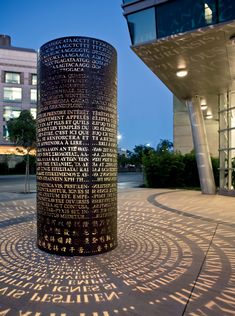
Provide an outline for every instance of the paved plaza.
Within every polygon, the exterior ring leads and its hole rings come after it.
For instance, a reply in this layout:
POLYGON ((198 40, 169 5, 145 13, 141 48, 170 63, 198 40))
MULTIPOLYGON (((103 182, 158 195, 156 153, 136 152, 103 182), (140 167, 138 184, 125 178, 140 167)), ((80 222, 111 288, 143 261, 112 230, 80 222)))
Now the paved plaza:
POLYGON ((182 315, 199 316, 214 316, 235 315, 235 198, 222 196, 206 196, 197 191, 158 189, 146 189, 138 187, 141 182, 141 176, 131 177, 127 176, 119 176, 118 229, 119 235, 117 248, 111 252, 97 256, 85 257, 64 257, 48 254, 39 250, 36 245, 36 228, 35 193, 26 195, 0 188, 0 315, 5 316, 126 316, 178 316, 182 315))

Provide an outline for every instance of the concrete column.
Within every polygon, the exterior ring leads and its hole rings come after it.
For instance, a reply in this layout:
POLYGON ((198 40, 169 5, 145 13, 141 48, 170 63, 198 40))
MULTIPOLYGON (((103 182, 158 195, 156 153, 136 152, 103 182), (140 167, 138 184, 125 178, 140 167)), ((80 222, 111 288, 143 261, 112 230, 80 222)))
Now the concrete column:
POLYGON ((203 194, 216 194, 216 189, 212 167, 207 138, 205 126, 200 103, 200 97, 196 97, 191 100, 186 100, 186 105, 188 110, 190 122, 191 124, 192 134, 197 164, 199 175, 201 190, 203 194))

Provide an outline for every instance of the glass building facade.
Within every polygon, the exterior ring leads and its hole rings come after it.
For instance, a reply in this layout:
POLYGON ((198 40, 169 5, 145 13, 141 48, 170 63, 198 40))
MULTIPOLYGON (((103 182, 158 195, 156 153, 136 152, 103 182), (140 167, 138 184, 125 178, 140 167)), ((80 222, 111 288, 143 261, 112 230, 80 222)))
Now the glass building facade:
MULTIPOLYGON (((134 45, 176 34, 182 33, 203 27, 235 19, 235 0, 230 0, 170 0, 134 13, 129 14, 126 16, 128 23, 132 44, 134 45)), ((124 1, 124 4, 130 3, 134 1, 124 1)))
POLYGON ((229 191, 235 189, 235 91, 230 91, 225 94, 221 94, 219 97, 219 149, 220 163, 220 186, 221 190, 229 191))
POLYGON ((126 4, 135 2, 137 0, 123 0, 123 4, 126 4))
POLYGON ((128 15, 128 25, 133 45, 134 44, 140 43, 153 40, 156 39, 156 35, 155 16, 155 10, 152 8, 151 8, 132 14, 128 15))

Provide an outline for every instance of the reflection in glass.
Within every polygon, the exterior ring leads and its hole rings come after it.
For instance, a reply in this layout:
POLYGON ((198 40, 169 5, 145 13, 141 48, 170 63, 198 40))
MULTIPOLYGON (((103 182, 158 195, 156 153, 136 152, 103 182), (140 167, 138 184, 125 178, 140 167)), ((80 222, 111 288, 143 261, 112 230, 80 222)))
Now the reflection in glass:
POLYGON ((30 96, 31 103, 32 102, 34 103, 37 102, 37 90, 35 89, 31 89, 30 96))
POLYGON ((212 14, 213 12, 207 3, 205 3, 205 20, 206 24, 212 24, 213 20, 213 14, 212 14))
POLYGON ((216 0, 203 0, 199 1, 191 0, 179 0, 177 1, 167 2, 157 6, 156 13, 157 11, 157 21, 158 37, 163 37, 188 31, 212 24, 215 24, 217 21, 216 0))
POLYGON ((32 108, 31 107, 30 112, 32 115, 34 119, 36 119, 37 113, 37 112, 36 108, 32 108))
POLYGON ((31 84, 33 85, 37 85, 37 75, 36 74, 32 74, 31 79, 31 84))
POLYGON ((8 133, 7 125, 3 125, 3 138, 7 140, 9 136, 9 131, 8 133))
POLYGON ((9 83, 20 84, 20 73, 8 72, 6 72, 5 75, 5 83, 9 83))
POLYGON ((138 0, 123 0, 123 4, 125 4, 137 1, 138 0))
POLYGON ((219 22, 228 21, 234 19, 235 19, 235 1, 233 0, 218 0, 219 12, 219 22))
POLYGON ((13 102, 11 101, 20 102, 22 99, 22 90, 21 88, 11 87, 4 87, 3 90, 3 97, 4 101, 9 101, 13 102))
POLYGON ((132 42, 132 44, 137 44, 145 42, 156 39, 156 31, 155 12, 155 8, 151 8, 149 9, 143 10, 133 14, 128 15, 127 18, 129 28, 132 42))
POLYGON ((224 191, 231 190, 235 190, 235 92, 231 91, 228 95, 226 93, 220 96, 220 120, 219 118, 220 124, 219 134, 220 138, 220 149, 219 147, 220 155, 220 188, 226 190, 224 191))
POLYGON ((21 110, 20 109, 16 109, 11 107, 4 107, 3 117, 5 121, 9 121, 9 120, 14 118, 18 118, 21 112, 21 110))

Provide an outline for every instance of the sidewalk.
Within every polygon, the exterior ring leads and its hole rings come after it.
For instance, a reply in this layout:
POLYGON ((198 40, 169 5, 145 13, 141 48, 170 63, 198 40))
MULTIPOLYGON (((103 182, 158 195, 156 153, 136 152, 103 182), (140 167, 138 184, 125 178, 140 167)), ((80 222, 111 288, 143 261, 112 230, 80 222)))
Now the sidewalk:
POLYGON ((234 226, 235 198, 220 196, 207 196, 195 191, 180 191, 174 190, 130 188, 120 186, 118 206, 118 248, 103 255, 88 257, 60 257, 41 252, 36 246, 35 198, 0 202, 0 315, 13 316, 126 316, 218 316, 235 315, 235 230, 234 226))
POLYGON ((192 216, 204 219, 211 219, 219 223, 225 223, 229 225, 235 225, 235 198, 233 197, 218 195, 203 195, 200 191, 180 190, 172 190, 168 191, 166 190, 163 192, 157 193, 154 198, 156 205, 163 208, 167 210, 175 211, 179 211, 181 213, 192 214, 192 216))

